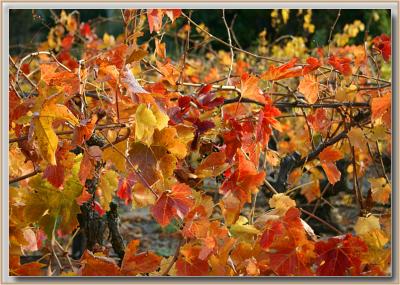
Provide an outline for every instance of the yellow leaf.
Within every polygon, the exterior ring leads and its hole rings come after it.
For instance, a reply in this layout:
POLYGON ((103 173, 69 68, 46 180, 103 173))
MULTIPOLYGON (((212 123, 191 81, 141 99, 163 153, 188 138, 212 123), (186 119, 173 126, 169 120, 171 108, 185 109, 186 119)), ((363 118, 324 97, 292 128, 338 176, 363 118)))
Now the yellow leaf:
POLYGON ((378 178, 368 179, 369 183, 370 181, 371 187, 372 197, 373 201, 384 204, 388 203, 389 198, 391 191, 391 185, 387 183, 386 179, 382 177, 378 178))
POLYGON ((47 101, 44 105, 38 116, 34 116, 33 120, 34 130, 36 137, 38 143, 39 151, 42 157, 52 165, 56 165, 56 161, 55 154, 58 144, 58 138, 52 126, 53 122, 57 120, 64 120, 68 121, 72 124, 75 125, 79 124, 79 120, 72 114, 66 106, 58 104, 56 104, 52 101, 47 101))
POLYGON ((234 224, 230 227, 230 231, 234 237, 238 237, 244 239, 244 240, 248 240, 253 236, 259 234, 260 232, 255 226, 251 225, 248 224, 248 220, 247 218, 243 216, 239 216, 239 217, 235 224, 234 224))
POLYGON ((101 191, 100 199, 100 203, 102 207, 106 212, 110 209, 109 205, 112 200, 113 193, 117 190, 118 184, 118 175, 115 171, 111 170, 107 170, 102 173, 102 174, 100 178, 99 186, 99 190, 101 191))
POLYGON ((135 114, 136 122, 135 135, 135 139, 144 143, 149 146, 152 144, 153 140, 154 129, 162 130, 164 128, 168 125, 169 117, 164 113, 159 110, 156 106, 152 106, 152 109, 148 108, 145 104, 140 104, 137 109, 135 114))
POLYGON ((60 221, 60 228, 66 233, 71 233, 76 227, 78 223, 77 219, 77 215, 80 211, 79 205, 76 202, 76 198, 81 195, 83 186, 79 181, 78 175, 81 158, 81 156, 75 158, 75 161, 71 173, 73 174, 65 181, 63 190, 58 189, 53 186, 45 179, 41 175, 37 175, 31 178, 29 182, 29 186, 24 203, 25 203, 24 214, 26 220, 32 223, 38 223, 40 227, 44 230, 49 237, 51 237, 56 219, 60 221))
POLYGON ((108 148, 103 151, 103 160, 112 162, 117 170, 121 172, 125 172, 126 170, 126 159, 121 153, 125 154, 126 153, 128 141, 126 140, 116 144, 112 147, 108 148))
POLYGON ((379 218, 372 215, 366 217, 359 217, 354 228, 356 234, 360 236, 370 247, 379 248, 383 248, 384 246, 389 240, 385 235, 381 229, 380 225, 379 218))
POLYGON ((296 207, 296 202, 288 196, 282 193, 278 193, 280 194, 274 194, 270 200, 269 199, 269 204, 271 208, 275 208, 275 214, 282 216, 286 213, 286 211, 293 207, 296 207))

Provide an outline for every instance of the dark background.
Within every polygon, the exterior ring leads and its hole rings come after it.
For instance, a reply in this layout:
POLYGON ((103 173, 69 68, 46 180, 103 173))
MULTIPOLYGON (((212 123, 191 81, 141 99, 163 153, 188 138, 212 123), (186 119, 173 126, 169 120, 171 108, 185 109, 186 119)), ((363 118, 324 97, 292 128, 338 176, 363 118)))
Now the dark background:
MULTIPOLYGON (((283 35, 301 36, 307 38, 307 45, 312 48, 326 45, 328 41, 330 30, 336 18, 338 10, 334 9, 312 10, 312 22, 315 26, 315 32, 311 34, 303 29, 303 15, 297 16, 297 9, 291 10, 288 24, 280 24, 277 30, 271 26, 271 10, 249 9, 237 10, 226 10, 226 18, 229 26, 236 14, 234 30, 239 43, 245 50, 255 45, 260 32, 266 29, 268 33, 267 37, 270 42, 283 35)), ((29 10, 10 10, 10 51, 12 55, 33 51, 37 43, 46 40, 49 28, 54 26, 54 21, 49 10, 29 10)), ((366 28, 364 32, 360 32, 356 38, 350 40, 349 44, 358 44, 363 42, 366 30, 372 37, 383 33, 390 34, 391 30, 391 21, 390 10, 356 9, 341 10, 341 15, 336 25, 333 33, 342 32, 345 24, 353 23, 356 18, 364 23, 366 28), (379 15, 379 21, 373 21, 373 12, 379 15)), ((121 9, 79 9, 80 21, 95 23, 97 35, 101 36, 106 32, 115 36, 121 33, 123 29, 121 14, 121 9)), ((193 10, 192 19, 198 23, 204 22, 211 33, 227 41, 226 29, 222 19, 222 10, 193 10)), ((217 49, 225 49, 227 48, 213 41, 213 47, 217 49)), ((185 19, 182 17, 177 20, 178 27, 185 23, 185 19)), ((59 16, 61 10, 52 10, 59 16)), ((148 38, 148 32, 142 39, 148 38)), ((69 13, 73 10, 65 10, 69 13)), ((188 10, 183 11, 188 14, 188 10)))

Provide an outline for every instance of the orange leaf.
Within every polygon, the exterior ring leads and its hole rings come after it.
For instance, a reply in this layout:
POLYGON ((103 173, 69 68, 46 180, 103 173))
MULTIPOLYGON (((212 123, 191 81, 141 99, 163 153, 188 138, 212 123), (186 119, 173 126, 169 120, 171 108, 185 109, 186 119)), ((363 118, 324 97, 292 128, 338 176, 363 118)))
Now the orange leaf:
POLYGON ((314 113, 307 116, 307 120, 311 125, 312 129, 320 133, 325 134, 329 128, 332 123, 332 121, 327 117, 326 110, 322 108, 318 108, 314 113))
POLYGON ((327 176, 329 183, 333 185, 334 184, 339 181, 341 177, 341 173, 333 162, 325 162, 323 163, 321 162, 322 167, 324 170, 327 176))
POLYGON ((160 264, 162 257, 158 256, 152 252, 145 252, 137 254, 136 252, 139 244, 139 240, 132 240, 127 246, 125 250, 125 254, 122 262, 121 269, 122 274, 127 275, 136 275, 140 273, 149 273, 157 270, 160 264))
POLYGON ((333 185, 334 184, 339 181, 341 176, 341 172, 337 169, 336 165, 334 162, 342 158, 343 154, 339 151, 335 149, 332 147, 328 147, 323 150, 319 155, 320 161, 321 161, 321 165, 323 168, 327 176, 329 183, 333 185))
POLYGON ((314 104, 318 99, 319 83, 316 77, 317 76, 310 75, 308 74, 301 80, 299 85, 298 88, 299 91, 304 94, 305 97, 309 103, 314 104))
POLYGON ((391 92, 389 92, 384 95, 385 96, 373 98, 371 101, 371 113, 372 111, 371 120, 375 120, 384 116, 387 114, 389 114, 387 122, 385 121, 388 125, 390 125, 390 121, 391 101, 391 92))
POLYGON ((193 200, 191 196, 192 192, 191 188, 187 184, 181 183, 173 186, 171 190, 163 192, 151 210, 152 214, 157 221, 161 226, 165 226, 169 224, 172 218, 177 217, 183 219, 189 211, 189 210, 194 204, 193 200))
POLYGON ((255 76, 250 75, 246 73, 244 73, 241 77, 241 93, 242 97, 252 99, 262 103, 265 103, 265 99, 261 91, 258 86, 259 79, 255 76))
POLYGON ((224 181, 220 188, 220 193, 224 194, 231 191, 233 193, 240 199, 242 203, 251 201, 251 194, 257 192, 257 187, 263 183, 265 175, 264 171, 258 172, 253 162, 249 161, 239 149, 236 154, 237 162, 237 168, 234 172, 228 179, 224 181))
POLYGON ((34 262, 26 263, 22 265, 20 263, 20 257, 18 256, 10 256, 10 275, 15 276, 43 276, 44 274, 42 268, 46 266, 47 265, 38 262, 34 262))
POLYGON ((208 274, 209 270, 209 266, 207 260, 202 260, 198 257, 200 253, 200 246, 188 243, 181 247, 180 251, 181 255, 179 257, 176 262, 177 275, 182 276, 203 276, 208 274))
POLYGON ((303 66, 295 66, 298 60, 297 58, 294 58, 289 62, 278 67, 271 65, 268 70, 261 75, 261 79, 267 80, 274 81, 287 78, 303 76, 307 74, 320 67, 320 63, 317 58, 310 57, 306 60, 307 64, 303 66))
POLYGON ((120 270, 118 266, 112 258, 101 256, 94 255, 90 250, 86 250, 82 256, 81 261, 82 266, 79 270, 79 275, 84 276, 116 276, 120 275, 120 270))
POLYGON ((293 58, 292 60, 287 63, 277 67, 274 65, 270 65, 267 71, 262 74, 261 77, 262 79, 267 80, 274 81, 287 78, 293 77, 293 75, 298 76, 299 76, 299 71, 301 71, 301 66, 295 66, 298 60, 297 58, 293 58))
POLYGON ((326 162, 333 162, 339 160, 343 158, 343 153, 338 150, 333 148, 334 147, 328 147, 324 149, 319 155, 320 160, 326 162))
POLYGON ((225 152, 220 151, 222 152, 214 152, 212 153, 203 160, 196 170, 196 174, 197 174, 199 178, 208 177, 212 177, 217 176, 221 173, 227 168, 228 164, 225 163, 226 159, 226 155, 225 152))

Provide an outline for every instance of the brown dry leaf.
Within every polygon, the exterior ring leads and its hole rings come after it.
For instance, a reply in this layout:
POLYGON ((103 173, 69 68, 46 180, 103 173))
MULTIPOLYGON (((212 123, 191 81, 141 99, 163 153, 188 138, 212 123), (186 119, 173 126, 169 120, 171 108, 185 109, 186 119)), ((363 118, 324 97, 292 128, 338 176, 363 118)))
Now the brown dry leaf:
POLYGON ((367 141, 364 135, 363 129, 362 131, 361 128, 353 127, 348 133, 347 135, 350 140, 351 143, 354 147, 363 151, 367 151, 367 141))

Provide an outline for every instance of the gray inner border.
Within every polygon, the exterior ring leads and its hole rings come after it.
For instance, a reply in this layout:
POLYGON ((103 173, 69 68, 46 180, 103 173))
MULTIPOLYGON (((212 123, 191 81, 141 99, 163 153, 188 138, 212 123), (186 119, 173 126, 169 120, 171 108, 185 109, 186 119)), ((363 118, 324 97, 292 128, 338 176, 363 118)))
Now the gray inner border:
POLYGON ((2 158, 2 177, 8 177, 8 123, 8 77, 9 65, 8 61, 9 39, 9 9, 110 9, 133 8, 166 8, 199 9, 279 9, 283 8, 298 9, 340 9, 390 9, 392 18, 392 132, 392 190, 392 238, 392 277, 386 277, 261 277, 237 277, 233 278, 225 277, 125 277, 74 277, 70 278, 60 277, 15 277, 9 276, 8 243, 8 229, 9 225, 8 216, 8 179, 3 179, 2 184, 2 219, 3 224, 2 233, 2 261, 2 283, 30 283, 39 284, 43 282, 66 283, 80 283, 93 284, 97 283, 106 284, 112 280, 113 283, 121 282, 138 283, 155 282, 171 284, 176 283, 208 282, 213 281, 220 283, 238 283, 247 282, 262 283, 266 282, 275 283, 305 282, 315 284, 319 284, 323 279, 323 282, 335 282, 343 284, 349 282, 362 282, 367 284, 387 283, 397 283, 399 279, 398 272, 398 234, 398 198, 399 180, 398 176, 399 166, 399 155, 398 126, 399 122, 398 97, 398 65, 393 63, 398 63, 398 38, 399 34, 398 25, 398 2, 367 3, 357 2, 318 3, 304 2, 299 3, 291 2, 249 2, 244 3, 214 2, 142 2, 128 3, 118 2, 108 3, 104 2, 98 3, 79 2, 51 3, 42 2, 12 3, 13 2, 3 3, 2 28, 3 41, 2 50, 3 67, 2 80, 3 91, 2 102, 2 158))

